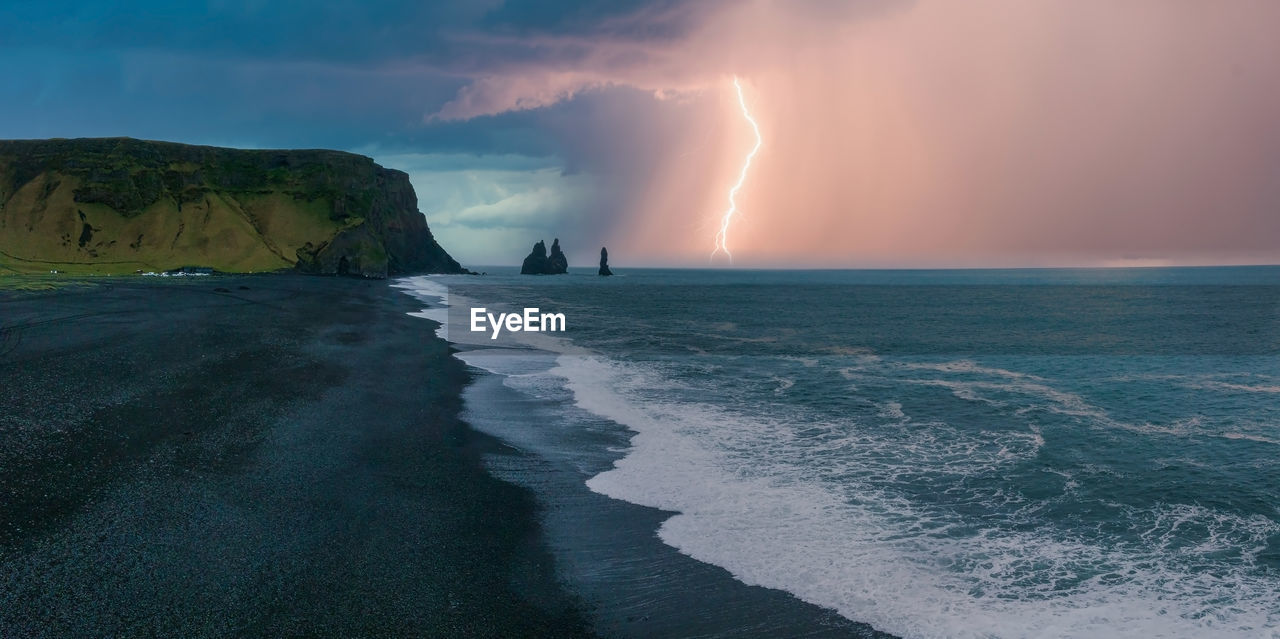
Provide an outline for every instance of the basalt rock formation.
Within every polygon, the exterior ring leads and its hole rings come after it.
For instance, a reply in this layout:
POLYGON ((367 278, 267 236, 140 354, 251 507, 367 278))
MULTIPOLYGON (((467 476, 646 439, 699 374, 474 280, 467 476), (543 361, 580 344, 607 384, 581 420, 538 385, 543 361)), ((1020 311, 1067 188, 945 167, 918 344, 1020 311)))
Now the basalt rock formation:
POLYGON ((598 275, 603 276, 609 276, 613 275, 608 265, 608 254, 606 248, 602 246, 600 254, 600 262, 598 275))
POLYGON ((563 274, 567 272, 568 265, 566 257, 561 249, 557 238, 553 242, 549 256, 544 241, 540 240, 535 243, 530 254, 524 259, 521 270, 521 274, 563 274))
POLYGON ((329 150, 243 150, 119 138, 0 141, 0 271, 50 271, 90 273, 125 273, 168 270, 186 266, 210 267, 222 272, 256 272, 292 269, 308 273, 355 275, 378 278, 411 273, 467 273, 437 242, 417 206, 416 196, 406 173, 381 167, 365 156, 329 150))
POLYGON ((538 240, 534 245, 529 255, 524 258, 521 269, 521 274, 544 274, 548 271, 546 247, 544 241, 538 240))
POLYGON ((566 258, 559 245, 558 238, 553 240, 548 259, 549 274, 562 274, 567 273, 568 263, 566 258))

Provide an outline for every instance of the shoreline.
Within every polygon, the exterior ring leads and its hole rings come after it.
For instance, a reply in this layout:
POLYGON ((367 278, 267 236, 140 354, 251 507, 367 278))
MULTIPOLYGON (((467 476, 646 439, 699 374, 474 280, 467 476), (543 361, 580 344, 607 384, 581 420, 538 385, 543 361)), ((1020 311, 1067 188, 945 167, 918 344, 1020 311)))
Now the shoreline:
POLYGON ((537 428, 552 413, 518 392, 504 386, 500 374, 481 371, 464 392, 464 418, 474 428, 508 443, 508 447, 485 456, 486 466, 497 477, 533 490, 544 507, 540 512, 546 540, 555 557, 557 570, 574 592, 584 599, 595 628, 605 636, 634 637, 779 637, 897 639, 866 624, 841 617, 836 611, 800 600, 788 591, 743 583, 724 568, 695 559, 664 543, 656 534, 662 523, 677 513, 614 499, 588 489, 581 459, 571 451, 551 455, 545 444, 519 438, 515 431, 537 428))
MULTIPOLYGON (((722 567, 695 559, 658 538, 659 527, 676 513, 607 497, 590 489, 586 480, 611 468, 614 462, 624 457, 634 431, 599 417, 588 423, 567 419, 550 400, 535 398, 505 385, 507 375, 556 365, 551 352, 511 350, 463 341, 453 346, 454 357, 465 362, 473 378, 462 393, 464 420, 469 426, 506 444, 484 456, 486 470, 499 478, 532 490, 540 503, 539 518, 560 579, 584 601, 594 629, 608 637, 855 637, 869 639, 896 638, 824 607, 804 601, 784 590, 744 583, 722 567), (503 362, 494 368, 483 361, 491 354, 503 362), (514 351, 525 362, 513 365, 507 356, 514 351), (603 460, 599 451, 609 451, 603 460)), ((438 322, 451 314, 441 293, 407 285, 397 287, 406 297, 419 301, 422 309, 416 316, 438 322)))
POLYGON ((433 634, 589 636, 579 602, 557 582, 541 535, 533 493, 488 474, 480 458, 502 444, 469 428, 459 417, 460 395, 471 376, 427 324, 406 314, 421 307, 382 281, 271 274, 157 281, 129 278, 40 292, 0 291, 6 313, 0 339, 0 441, 0 633, 6 636, 160 634, 209 637, 232 634, 401 635, 433 634))

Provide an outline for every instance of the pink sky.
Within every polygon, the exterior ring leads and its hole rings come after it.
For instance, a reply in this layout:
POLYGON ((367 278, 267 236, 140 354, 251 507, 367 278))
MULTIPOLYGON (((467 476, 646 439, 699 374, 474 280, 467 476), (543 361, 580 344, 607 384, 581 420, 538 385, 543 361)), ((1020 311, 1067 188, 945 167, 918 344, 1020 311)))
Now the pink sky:
POLYGON ((681 108, 687 115, 650 132, 670 151, 641 175, 618 223, 603 241, 615 255, 642 256, 650 263, 706 265, 729 189, 754 138, 739 111, 731 82, 737 75, 765 140, 738 198, 741 215, 731 223, 728 242, 740 266, 963 266, 1280 263, 1280 2, 970 0, 911 3, 735 2, 646 15, 643 19, 682 24, 679 37, 649 40, 527 35, 519 44, 542 54, 520 63, 476 70, 474 81, 430 120, 460 119, 545 106, 605 87, 626 86, 652 92, 656 108, 681 108))

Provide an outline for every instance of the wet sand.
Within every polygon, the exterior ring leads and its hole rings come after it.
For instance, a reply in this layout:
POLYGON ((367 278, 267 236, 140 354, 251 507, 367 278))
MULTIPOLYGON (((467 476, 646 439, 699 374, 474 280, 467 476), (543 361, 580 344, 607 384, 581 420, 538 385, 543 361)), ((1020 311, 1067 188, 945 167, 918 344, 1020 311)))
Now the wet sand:
POLYGON ((468 374, 425 320, 404 315, 420 305, 379 281, 274 275, 163 280, 115 278, 87 287, 38 292, 0 292, 0 636, 578 636, 588 633, 578 600, 558 585, 551 555, 540 537, 536 504, 531 492, 486 474, 480 460, 501 445, 467 428, 457 417, 468 374))
POLYGON ((587 489, 586 479, 602 470, 597 459, 582 455, 582 450, 598 447, 605 442, 622 449, 616 433, 547 434, 555 414, 505 385, 501 376, 480 372, 464 392, 464 418, 473 427, 514 445, 486 455, 486 467, 498 476, 534 490, 539 500, 542 524, 561 576, 588 605, 587 610, 595 630, 606 636, 656 638, 722 638, 895 639, 891 636, 778 590, 744 584, 722 568, 698 561, 663 543, 656 533, 663 521, 676 514, 612 499, 587 489))

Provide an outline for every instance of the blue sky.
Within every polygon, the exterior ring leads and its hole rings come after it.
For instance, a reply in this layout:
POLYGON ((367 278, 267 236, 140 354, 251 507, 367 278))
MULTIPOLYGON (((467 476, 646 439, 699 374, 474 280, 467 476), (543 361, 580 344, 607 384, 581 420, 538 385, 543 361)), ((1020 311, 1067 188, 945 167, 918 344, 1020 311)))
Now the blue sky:
POLYGON ((371 156, 384 165, 409 172, 430 223, 447 247, 466 263, 514 262, 536 239, 560 236, 586 260, 609 233, 610 172, 627 169, 590 142, 621 123, 585 115, 598 100, 630 102, 629 113, 654 105, 652 100, 624 88, 550 106, 467 119, 431 119, 476 75, 515 56, 528 57, 527 47, 474 42, 489 35, 597 33, 611 17, 635 11, 641 5, 625 2, 497 2, 478 0, 448 2, 324 2, 213 0, 206 2, 3 2, 0 12, 0 138, 123 136, 250 148, 338 148, 371 156))

